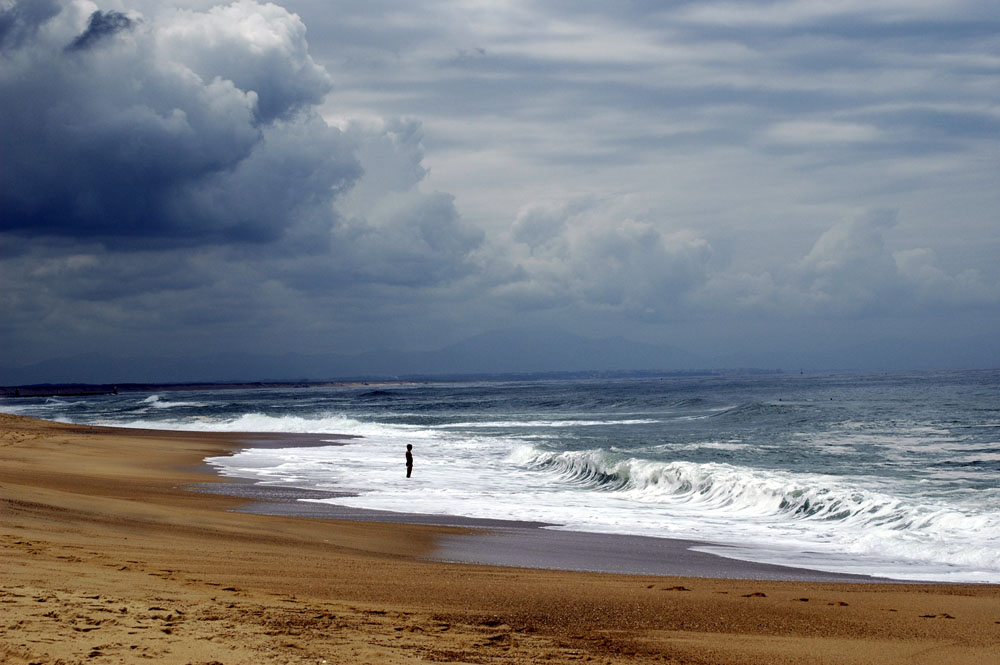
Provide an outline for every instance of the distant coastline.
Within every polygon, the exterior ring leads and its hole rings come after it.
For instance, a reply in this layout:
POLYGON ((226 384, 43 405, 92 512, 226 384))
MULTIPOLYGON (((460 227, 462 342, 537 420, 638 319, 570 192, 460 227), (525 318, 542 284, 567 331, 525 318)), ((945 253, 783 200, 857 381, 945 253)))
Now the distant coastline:
POLYGON ((125 392, 146 392, 206 390, 241 390, 279 388, 285 389, 294 388, 370 385, 402 385, 414 382, 402 381, 330 381, 326 382, 240 382, 228 383, 224 382, 202 383, 131 383, 109 384, 75 383, 60 383, 7 386, 0 387, 0 397, 21 397, 25 398, 46 397, 93 396, 115 394, 125 392))
POLYGON ((394 377, 354 377, 321 381, 269 381, 161 383, 149 382, 105 383, 44 383, 0 386, 0 397, 47 397, 90 396, 114 394, 122 392, 153 392, 166 391, 280 389, 303 388, 416 385, 426 383, 472 382, 476 381, 491 382, 565 380, 698 377, 734 375, 773 375, 786 373, 779 369, 739 368, 726 370, 621 370, 501 373, 429 375, 418 375, 394 377))

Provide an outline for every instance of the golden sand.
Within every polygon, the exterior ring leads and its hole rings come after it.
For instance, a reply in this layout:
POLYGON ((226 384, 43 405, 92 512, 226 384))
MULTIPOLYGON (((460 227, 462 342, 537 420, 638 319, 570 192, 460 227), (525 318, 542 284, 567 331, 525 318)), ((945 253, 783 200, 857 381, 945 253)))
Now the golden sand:
POLYGON ((463 533, 450 528, 252 515, 227 511, 244 500, 190 491, 188 485, 212 479, 196 469, 205 457, 227 453, 240 445, 233 436, 78 427, 0 414, 0 663, 164 663, 168 664, 351 663, 867 663, 1000 664, 1000 588, 993 586, 899 585, 782 582, 651 577, 502 568, 421 561, 441 533, 463 533))

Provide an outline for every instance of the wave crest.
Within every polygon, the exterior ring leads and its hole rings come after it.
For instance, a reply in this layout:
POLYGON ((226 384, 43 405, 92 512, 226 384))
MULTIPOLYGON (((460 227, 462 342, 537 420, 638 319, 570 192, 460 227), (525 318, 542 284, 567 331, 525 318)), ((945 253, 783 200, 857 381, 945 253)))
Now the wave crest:
POLYGON ((1000 544, 1000 512, 966 514, 952 507, 911 501, 862 486, 863 478, 854 483, 829 476, 770 471, 721 463, 659 462, 618 455, 601 450, 554 453, 524 446, 513 454, 512 461, 526 468, 554 474, 562 481, 601 491, 626 493, 630 499, 646 502, 663 502, 672 508, 687 507, 698 511, 752 516, 761 521, 819 522, 831 527, 847 527, 853 531, 866 530, 892 531, 908 537, 947 538, 975 529, 981 535, 989 535, 1000 544))

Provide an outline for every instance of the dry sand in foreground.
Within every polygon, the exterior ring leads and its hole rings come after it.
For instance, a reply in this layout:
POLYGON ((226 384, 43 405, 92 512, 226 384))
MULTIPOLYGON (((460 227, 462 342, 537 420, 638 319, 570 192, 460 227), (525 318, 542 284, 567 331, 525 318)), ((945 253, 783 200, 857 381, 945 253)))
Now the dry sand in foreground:
POLYGON ((227 513, 237 499, 184 490, 184 485, 207 480, 196 468, 205 456, 222 454, 240 445, 230 436, 90 428, 57 424, 0 414, 0 663, 44 663, 412 663, 879 663, 1000 664, 1000 588, 993 586, 928 586, 777 582, 588 574, 435 563, 418 560, 433 549, 435 536, 455 529, 227 513))

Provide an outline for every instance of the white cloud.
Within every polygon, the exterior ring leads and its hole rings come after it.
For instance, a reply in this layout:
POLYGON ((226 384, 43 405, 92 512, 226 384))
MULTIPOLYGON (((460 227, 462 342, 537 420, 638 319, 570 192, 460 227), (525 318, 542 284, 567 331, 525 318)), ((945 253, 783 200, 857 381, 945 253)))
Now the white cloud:
POLYGON ((793 26, 836 18, 847 19, 867 16, 883 22, 933 18, 951 15, 972 3, 961 0, 879 0, 875 2, 868 0, 765 0, 758 2, 699 2, 688 4, 676 13, 681 20, 704 24, 732 26, 793 26))
POLYGON ((798 262, 797 271, 805 290, 805 294, 814 306, 839 313, 861 311, 888 306, 896 295, 897 284, 895 266, 885 247, 883 232, 895 224, 894 214, 885 212, 843 221, 836 224, 820 236, 809 253, 798 262))
POLYGON ((885 235, 898 224, 894 213, 880 212, 844 220, 834 225, 819 237, 809 253, 797 263, 793 286, 802 290, 790 292, 808 307, 829 311, 834 314, 880 314, 945 307, 961 307, 973 304, 983 305, 998 301, 998 288, 989 288, 975 270, 966 270, 957 275, 950 275, 937 266, 933 251, 928 248, 915 248, 892 251, 887 246, 885 235))
POLYGON ((400 194, 387 194, 361 218, 348 218, 334 231, 334 270, 341 270, 350 275, 349 280, 378 284, 394 284, 415 287, 435 286, 464 276, 475 270, 469 254, 477 249, 483 240, 483 232, 463 221, 454 206, 453 196, 441 193, 425 194, 415 190, 400 194))
POLYGON ((154 35, 155 43, 161 57, 173 65, 183 65, 205 82, 220 79, 230 81, 241 90, 254 93, 256 100, 255 110, 260 120, 267 121, 287 114, 306 105, 318 104, 331 88, 332 83, 325 69, 314 62, 308 51, 305 26, 298 16, 275 4, 261 4, 253 0, 239 0, 231 4, 214 7, 205 13, 179 9, 172 17, 160 15, 154 35))
POLYGON ((558 206, 551 204, 534 204, 523 207, 511 227, 511 237, 515 242, 527 245, 533 252, 536 247, 549 243, 558 238, 565 229, 567 221, 568 212, 564 206, 558 206))
POLYGON ((939 266, 933 251, 929 248, 889 249, 885 235, 899 226, 896 215, 886 210, 851 217, 834 224, 820 235, 807 253, 786 266, 775 266, 768 272, 714 271, 695 298, 702 310, 710 312, 741 311, 782 317, 817 316, 836 318, 878 317, 990 305, 1000 302, 1000 285, 990 286, 979 272, 969 269, 952 275, 939 266))
POLYGON ((462 219, 450 194, 439 192, 426 193, 419 188, 427 173, 423 163, 422 131, 419 121, 395 119, 372 125, 352 124, 347 127, 348 138, 356 145, 363 175, 336 206, 344 220, 333 232, 335 263, 353 281, 414 286, 432 286, 463 277, 476 269, 470 255, 483 243, 483 232, 462 219))
POLYGON ((523 305, 546 306, 573 304, 584 307, 617 311, 638 319, 659 320, 670 318, 685 297, 705 280, 706 266, 711 250, 707 242, 692 232, 662 233, 653 223, 615 216, 621 212, 583 201, 560 206, 550 203, 525 206, 514 223, 510 232, 520 279, 499 287, 498 293, 523 305))
POLYGON ((767 129, 765 133, 766 138, 773 142, 794 145, 866 142, 879 140, 882 136, 882 132, 874 127, 858 123, 821 121, 792 121, 776 123, 767 129))
POLYGON ((925 248, 894 251, 893 257, 899 276, 912 290, 914 299, 921 304, 937 306, 950 309, 970 305, 987 305, 1000 303, 1000 285, 988 285, 977 270, 969 269, 955 275, 947 274, 938 264, 933 251, 925 248))

